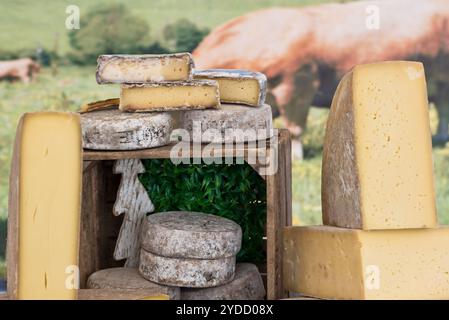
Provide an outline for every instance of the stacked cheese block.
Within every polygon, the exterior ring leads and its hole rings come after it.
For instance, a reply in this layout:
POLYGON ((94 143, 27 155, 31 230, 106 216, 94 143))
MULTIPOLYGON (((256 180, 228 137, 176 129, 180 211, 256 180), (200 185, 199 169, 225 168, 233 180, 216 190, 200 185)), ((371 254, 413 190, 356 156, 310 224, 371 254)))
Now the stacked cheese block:
POLYGON ((150 215, 144 222, 141 238, 141 252, 139 269, 131 268, 116 268, 101 270, 91 275, 88 280, 88 287, 94 289, 108 289, 139 290, 150 293, 157 291, 167 295, 172 299, 198 300, 213 299, 237 299, 241 300, 254 299, 264 299, 265 291, 261 276, 256 266, 248 263, 236 264, 236 256, 241 246, 241 229, 238 224, 227 219, 212 215, 193 212, 164 212, 150 215))
POLYGON ((180 53, 164 55, 104 55, 99 57, 96 77, 99 84, 116 83, 121 84, 120 99, 112 99, 86 105, 83 111, 93 111, 119 103, 119 110, 109 110, 101 112, 86 113, 82 116, 84 148, 106 150, 110 149, 127 150, 149 148, 169 144, 170 135, 175 125, 175 119, 179 119, 179 128, 187 130, 188 135, 181 135, 183 140, 192 140, 198 142, 238 142, 263 140, 273 136, 271 106, 264 104, 266 93, 266 76, 260 73, 242 70, 211 70, 193 71, 194 64, 190 53, 180 53), (178 114, 169 111, 183 111, 178 114))
POLYGON ((422 63, 399 61, 357 66, 342 79, 335 93, 327 126, 323 156, 322 188, 323 218, 325 226, 291 227, 286 229, 284 235, 284 273, 286 290, 321 298, 358 299, 449 299, 449 227, 438 226, 436 211, 427 97, 424 71, 422 63))

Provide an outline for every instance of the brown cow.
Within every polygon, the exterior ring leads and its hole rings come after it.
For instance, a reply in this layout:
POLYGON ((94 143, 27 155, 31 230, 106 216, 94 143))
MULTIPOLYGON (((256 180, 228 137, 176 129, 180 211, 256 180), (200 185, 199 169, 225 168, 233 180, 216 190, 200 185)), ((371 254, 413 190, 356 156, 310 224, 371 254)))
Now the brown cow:
MULTIPOLYGON (((296 139, 305 127, 310 105, 329 107, 334 92, 340 78, 355 65, 376 61, 391 60, 419 60, 424 62, 428 78, 430 100, 437 104, 440 119, 437 140, 449 141, 448 126, 449 110, 449 0, 412 1, 408 0, 387 0, 385 1, 363 1, 340 4, 325 4, 313 7, 295 8, 274 8, 257 11, 234 19, 214 29, 202 42, 193 53, 197 68, 239 68, 260 71, 267 75, 271 92, 269 102, 278 109, 285 124, 296 139), (378 15, 378 28, 371 23, 377 9, 378 15)), ((294 152, 300 156, 302 149, 299 140, 295 139, 297 143, 294 152)))
POLYGON ((6 61, 0 61, 0 79, 6 78, 13 79, 20 79, 22 82, 27 83, 34 79, 35 75, 39 72, 41 66, 30 58, 23 58, 21 59, 6 61))

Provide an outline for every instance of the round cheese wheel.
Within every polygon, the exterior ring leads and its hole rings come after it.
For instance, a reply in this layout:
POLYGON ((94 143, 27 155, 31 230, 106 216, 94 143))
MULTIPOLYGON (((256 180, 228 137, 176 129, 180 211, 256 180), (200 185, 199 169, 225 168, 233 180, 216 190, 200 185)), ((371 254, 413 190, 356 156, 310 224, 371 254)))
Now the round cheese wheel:
POLYGON ((147 280, 140 275, 137 268, 122 268, 112 268, 100 270, 90 275, 87 281, 87 289, 122 289, 126 290, 131 289, 148 290, 148 295, 161 294, 166 294, 173 300, 180 300, 180 291, 179 287, 173 287, 161 285, 147 280))
POLYGON ((170 258, 157 255, 141 249, 139 271, 144 278, 157 283, 170 286, 184 287, 203 288, 221 285, 227 283, 233 279, 235 270, 236 256, 216 259, 196 259, 170 258))
POLYGON ((170 143, 170 135, 173 128, 174 119, 169 113, 127 113, 114 109, 89 112, 81 114, 81 121, 83 144, 83 148, 99 150, 131 150, 157 147, 166 145, 170 143))
POLYGON ((184 300, 263 300, 266 294, 262 278, 256 266, 249 263, 238 263, 236 266, 234 279, 227 284, 215 287, 201 289, 183 288, 181 290, 181 299, 184 300))
POLYGON ((187 130, 189 135, 181 136, 182 140, 208 143, 243 142, 269 139, 273 134, 272 113, 270 105, 266 104, 259 107, 252 107, 236 104, 222 104, 220 109, 195 110, 185 111, 180 116, 180 128, 187 130))
POLYGON ((242 231, 239 225, 231 220, 214 215, 195 212, 174 211, 153 214, 149 215, 145 220, 142 227, 142 239, 141 247, 147 251, 151 252, 164 257, 202 259, 212 259, 235 256, 241 248, 242 231))

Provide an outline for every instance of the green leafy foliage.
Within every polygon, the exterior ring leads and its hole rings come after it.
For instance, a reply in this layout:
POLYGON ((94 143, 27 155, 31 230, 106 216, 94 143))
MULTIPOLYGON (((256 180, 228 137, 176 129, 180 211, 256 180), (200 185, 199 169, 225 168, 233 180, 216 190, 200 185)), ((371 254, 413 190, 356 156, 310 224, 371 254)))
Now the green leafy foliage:
POLYGON ((193 51, 202 40, 209 32, 208 28, 199 29, 195 24, 190 21, 186 19, 180 19, 174 23, 166 26, 163 30, 163 34, 165 39, 170 45, 171 50, 177 52, 189 52, 193 51))
POLYGON ((80 23, 81 27, 79 30, 71 30, 68 34, 70 44, 74 50, 70 54, 71 60, 76 63, 95 63, 98 55, 102 54, 125 53, 135 53, 139 51, 139 48, 148 43, 150 27, 144 19, 138 16, 133 15, 124 4, 117 3, 113 3, 108 5, 103 4, 93 8, 84 15, 82 15, 80 23))
POLYGON ((238 261, 244 261, 261 262, 265 260, 265 256, 263 248, 263 239, 266 220, 266 185, 263 179, 247 164, 213 164, 209 165, 201 164, 183 164, 175 165, 168 159, 142 160, 147 171, 139 176, 140 180, 145 187, 155 207, 155 212, 160 212, 176 210, 194 211, 218 215, 234 221, 242 227, 242 248, 237 257, 238 261))

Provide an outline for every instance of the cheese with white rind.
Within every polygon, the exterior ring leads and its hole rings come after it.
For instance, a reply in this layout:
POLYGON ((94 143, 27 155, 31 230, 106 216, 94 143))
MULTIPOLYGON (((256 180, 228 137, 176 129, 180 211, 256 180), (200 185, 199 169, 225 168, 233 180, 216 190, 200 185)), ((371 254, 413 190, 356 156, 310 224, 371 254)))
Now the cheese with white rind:
POLYGON ((173 129, 174 123, 172 115, 168 113, 143 113, 135 114, 125 113, 115 109, 113 110, 104 110, 85 113, 81 115, 81 120, 83 139, 83 146, 85 149, 104 150, 130 150, 143 149, 157 147, 166 145, 170 143, 170 134, 173 129))
POLYGON ((190 53, 176 53, 174 54, 166 54, 128 55, 99 55, 97 62, 96 80, 98 84, 117 83, 144 83, 153 82, 176 81, 186 81, 192 79, 192 72, 194 65, 192 57, 190 53))
POLYGON ((147 280, 140 275, 137 268, 128 268, 118 267, 116 268, 112 268, 100 270, 90 275, 87 281, 87 288, 92 289, 124 289, 126 290, 137 289, 143 292, 147 290, 146 296, 149 296, 159 294, 165 294, 169 296, 171 300, 180 300, 180 288, 178 287, 161 285, 147 280))
POLYGON ((78 114, 57 112, 24 113, 18 126, 11 171, 8 225, 7 258, 8 266, 8 294, 12 299, 77 299, 77 289, 82 175, 82 152, 80 118, 78 114))
POLYGON ((181 288, 181 299, 184 300, 263 300, 266 294, 262 278, 256 266, 249 263, 237 263, 236 266, 234 279, 229 283, 219 286, 201 289, 185 288, 181 288))
POLYGON ((236 260, 235 256, 223 258, 211 259, 198 259, 176 258, 165 257, 157 255, 142 249, 141 251, 139 271, 142 276, 148 280, 161 284, 172 286, 200 288, 212 287, 225 284, 233 280, 234 276, 236 260))
POLYGON ((182 137, 188 137, 190 141, 207 143, 244 142, 262 140, 268 139, 274 135, 271 106, 267 104, 257 107, 250 108, 244 105, 232 104, 222 104, 220 109, 198 110, 193 110, 182 112, 180 116, 179 126, 190 133, 182 137))
POLYGON ((371 230, 379 229, 430 228, 437 226, 437 217, 434 184, 430 127, 425 77, 423 65, 417 62, 393 61, 356 66, 352 71, 343 77, 334 96, 328 120, 323 150, 322 195, 323 221, 325 225, 371 230))
POLYGON ((122 84, 121 88, 119 109, 128 112, 145 112, 160 111, 183 110, 218 108, 220 107, 220 100, 218 84, 216 81, 208 80, 192 80, 194 81, 163 83, 133 84, 122 84))
POLYGON ((336 299, 449 299, 449 226, 430 229, 359 230, 326 226, 308 226, 306 227, 288 227, 284 229, 283 240, 283 262, 284 286, 286 290, 317 298, 336 299))
POLYGON ((245 104, 251 106, 262 106, 265 102, 267 86, 267 78, 263 73, 245 70, 233 69, 209 69, 205 70, 194 70, 193 79, 209 79, 218 81, 219 85, 221 102, 230 103, 245 104))
POLYGON ((238 224, 228 219, 214 215, 195 212, 173 211, 151 214, 144 220, 142 228, 141 245, 144 250, 151 252, 164 257, 198 259, 215 259, 235 256, 239 251, 241 247, 242 230, 238 224))

